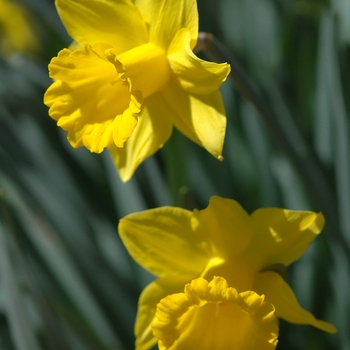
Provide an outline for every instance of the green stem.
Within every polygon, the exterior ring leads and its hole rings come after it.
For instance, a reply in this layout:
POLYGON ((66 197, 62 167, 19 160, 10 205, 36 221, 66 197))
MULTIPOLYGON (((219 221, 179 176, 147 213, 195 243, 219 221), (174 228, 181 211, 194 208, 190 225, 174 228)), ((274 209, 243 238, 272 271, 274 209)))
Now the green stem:
POLYGON ((174 127, 173 133, 170 139, 164 147, 165 157, 166 174, 170 188, 171 194, 173 200, 173 204, 177 206, 184 207, 186 203, 185 197, 186 195, 186 190, 188 187, 188 178, 187 149, 186 145, 187 141, 174 127))

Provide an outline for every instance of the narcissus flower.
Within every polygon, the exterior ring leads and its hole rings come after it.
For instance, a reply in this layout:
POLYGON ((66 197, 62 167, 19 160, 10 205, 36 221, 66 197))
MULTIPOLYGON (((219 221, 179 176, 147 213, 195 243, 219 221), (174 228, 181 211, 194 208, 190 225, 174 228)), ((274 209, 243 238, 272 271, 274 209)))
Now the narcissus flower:
POLYGON ((16 52, 34 52, 39 49, 39 44, 35 36, 28 11, 22 6, 10 0, 0 0, 0 54, 5 55, 6 56, 16 52))
POLYGON ((228 287, 227 281, 221 277, 215 277, 209 284, 205 279, 199 278, 186 285, 184 292, 170 295, 161 300, 157 307, 156 320, 152 325, 153 334, 159 339, 158 345, 160 350, 190 349, 227 350, 231 349, 240 350, 270 350, 275 349, 277 343, 278 329, 275 320, 273 305, 264 301, 264 297, 250 291, 238 293, 236 289, 228 287))
POLYGON ((302 211, 294 211, 277 208, 260 208, 250 215, 234 200, 212 197, 207 208, 200 211, 196 210, 192 212, 181 208, 164 207, 128 215, 120 221, 119 232, 124 243, 132 257, 141 265, 159 278, 146 287, 140 296, 138 314, 135 327, 137 349, 148 349, 157 342, 152 332, 151 325, 155 318, 156 306, 159 301, 169 295, 181 292, 186 284, 199 277, 210 280, 215 276, 222 276, 227 282, 229 287, 235 288, 238 292, 253 291, 260 295, 265 295, 266 301, 274 305, 276 316, 296 324, 308 324, 331 333, 337 331, 331 324, 317 319, 309 312, 300 306, 292 290, 282 277, 280 272, 300 257, 323 228, 324 219, 321 213, 302 211))
POLYGON ((220 93, 218 89, 229 73, 230 65, 206 62, 196 57, 192 50, 197 42, 198 30, 198 14, 195 0, 56 0, 57 10, 69 34, 76 42, 71 48, 62 50, 49 64, 50 76, 56 80, 48 89, 44 98, 45 104, 50 107, 49 114, 66 133, 68 140, 73 147, 86 146, 91 152, 100 153, 108 146, 123 181, 128 180, 142 161, 157 151, 168 140, 174 126, 192 140, 205 148, 216 157, 221 159, 226 123, 225 113, 220 93))

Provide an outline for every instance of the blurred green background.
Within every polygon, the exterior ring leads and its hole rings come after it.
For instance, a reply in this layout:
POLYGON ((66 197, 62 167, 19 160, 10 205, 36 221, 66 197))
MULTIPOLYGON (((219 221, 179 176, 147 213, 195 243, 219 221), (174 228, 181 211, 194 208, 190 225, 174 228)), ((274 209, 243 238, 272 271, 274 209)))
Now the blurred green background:
MULTIPOLYGON (((117 231, 118 219, 129 213, 164 205, 178 205, 189 209, 206 207, 212 194, 237 199, 249 213, 262 206, 275 206, 293 209, 322 211, 327 219, 325 229, 302 259, 289 268, 286 278, 292 286, 302 306, 311 311, 319 318, 332 322, 338 329, 337 335, 329 335, 312 327, 281 323, 278 350, 305 349, 350 349, 350 160, 349 156, 350 50, 350 2, 346 0, 199 0, 200 29, 215 35, 244 70, 240 80, 228 80, 222 88, 228 122, 224 151, 225 160, 221 163, 176 132, 162 150, 141 165, 132 180, 125 184, 121 182, 108 153, 94 155, 83 149, 74 150, 68 144, 65 133, 50 119, 42 102, 43 94, 50 83, 47 71, 48 63, 70 40, 58 17, 52 0, 9 0, 13 3, 23 5, 30 15, 30 24, 38 45, 32 44, 22 48, 4 46, 6 39, 6 16, 0 16, 0 318, 0 350, 57 350, 134 349, 133 327, 139 292, 154 278, 133 262, 120 242, 117 231), (241 86, 248 82, 248 91, 241 86)), ((4 7, 4 0, 0 0, 0 14, 4 7)))

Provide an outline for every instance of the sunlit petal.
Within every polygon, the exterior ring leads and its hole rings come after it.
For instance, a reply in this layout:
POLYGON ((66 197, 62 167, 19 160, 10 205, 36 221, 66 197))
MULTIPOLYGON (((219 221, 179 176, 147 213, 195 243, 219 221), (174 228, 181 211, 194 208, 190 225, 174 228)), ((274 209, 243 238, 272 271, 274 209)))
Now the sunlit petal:
POLYGON ((198 225, 197 229, 199 234, 206 238, 211 244, 214 256, 227 257, 237 255, 245 249, 246 249, 251 242, 253 232, 250 217, 246 211, 236 201, 215 196, 210 198, 208 207, 202 211, 195 210, 194 214, 198 221, 198 225))
POLYGON ((303 211, 294 211, 278 208, 261 208, 254 212, 251 216, 254 229, 254 238, 246 254, 246 259, 256 266, 257 270, 263 269, 275 264, 281 264, 287 266, 298 259, 305 253, 311 242, 315 239, 322 229, 324 225, 324 218, 322 214, 318 213, 303 211))
POLYGON ((177 33, 168 50, 168 58, 172 70, 180 84, 185 90, 192 94, 210 94, 217 90, 225 80, 230 71, 230 66, 226 63, 219 64, 205 61, 198 58, 192 51, 190 45, 191 37, 188 29, 182 29, 177 33))
POLYGON ((126 143, 123 148, 118 148, 113 145, 109 147, 113 160, 123 181, 129 180, 140 163, 160 149, 169 138, 172 132, 173 127, 171 122, 163 116, 171 116, 171 111, 160 94, 153 94, 153 95, 144 100, 141 113, 139 114, 138 123, 132 134, 126 143))
POLYGON ((309 324, 326 332, 335 333, 336 331, 335 327, 331 324, 322 320, 318 320, 309 312, 301 307, 298 302, 293 291, 292 290, 279 274, 272 272, 264 272, 258 274, 254 285, 254 290, 266 296, 266 300, 272 303, 276 309, 276 316, 280 317, 291 323, 304 324, 309 324))
POLYGON ((191 223, 192 212, 181 208, 167 207, 162 207, 128 215, 122 219, 119 224, 119 233, 124 243, 132 257, 141 265, 152 273, 158 276, 181 273, 188 274, 195 273, 200 274, 206 265, 208 257, 201 247, 201 238, 196 235, 192 230, 191 223))
POLYGON ((143 17, 144 21, 148 24, 150 23, 151 10, 152 2, 154 0, 132 0, 133 3, 137 6, 143 17))
MULTIPOLYGON (((198 33, 198 13, 196 0, 179 0, 175 1, 163 0, 154 0, 151 2, 146 1, 150 6, 149 10, 150 24, 150 41, 166 50, 178 31, 183 28, 189 29, 190 33, 191 41, 190 45, 191 49, 194 47, 197 41, 198 33)), ((137 1, 142 3, 145 1, 137 1)))
POLYGON ((191 95, 182 89, 178 83, 174 82, 165 87, 162 91, 164 98, 173 111, 176 117, 172 121, 176 128, 193 141, 202 146, 215 157, 222 160, 222 151, 226 127, 226 122, 225 111, 220 92, 218 91, 208 95, 191 95))
POLYGON ((148 42, 148 32, 141 14, 137 7, 131 2, 127 0, 120 0, 116 1, 112 0, 56 0, 56 6, 59 14, 70 36, 76 41, 83 43, 94 44, 98 42, 104 42, 114 46, 118 53, 128 50, 134 47, 148 42))

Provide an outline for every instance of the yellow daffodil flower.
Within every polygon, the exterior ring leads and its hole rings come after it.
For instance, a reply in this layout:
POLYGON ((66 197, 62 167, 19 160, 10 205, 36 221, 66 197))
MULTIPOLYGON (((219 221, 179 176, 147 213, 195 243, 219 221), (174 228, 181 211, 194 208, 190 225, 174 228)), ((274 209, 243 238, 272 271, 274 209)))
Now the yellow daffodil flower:
POLYGON ((16 52, 33 52, 39 49, 39 44, 33 32, 29 14, 24 7, 11 0, 0 0, 0 54, 7 56, 16 52))
POLYGON ((159 278, 146 287, 140 296, 138 314, 135 327, 137 349, 148 349, 156 343, 156 339, 152 333, 151 326, 155 319, 156 306, 159 301, 169 295, 181 292, 186 284, 199 277, 210 280, 215 276, 222 276, 227 282, 229 287, 235 288, 238 292, 253 291, 260 295, 265 295, 267 301, 274 305, 276 316, 296 324, 309 324, 322 330, 332 333, 336 331, 331 324, 317 319, 310 313, 300 306, 292 290, 282 277, 280 272, 300 257, 323 228, 324 221, 323 214, 305 211, 294 211, 277 208, 260 208, 250 215, 235 201, 214 196, 206 209, 190 211, 181 208, 167 207, 158 208, 128 215, 119 222, 119 233, 128 251, 139 264, 159 278))
POLYGON ((226 280, 221 277, 214 277, 212 281, 208 283, 205 279, 199 278, 186 285, 184 292, 170 295, 161 300, 157 307, 156 320, 152 325, 153 334, 159 339, 158 346, 160 350, 190 349, 213 350, 227 350, 231 349, 240 350, 274 350, 277 344, 278 328, 275 319, 273 305, 264 301, 264 297, 250 291, 238 293, 236 289, 229 287, 226 280))
POLYGON ((198 30, 197 0, 56 0, 57 10, 68 32, 75 42, 70 49, 64 49, 49 64, 50 75, 55 81, 46 92, 44 99, 45 104, 50 107, 49 114, 67 134, 68 141, 75 148, 84 146, 92 152, 100 153, 108 146, 121 177, 126 182, 141 162, 161 148, 169 138, 174 126, 192 140, 205 148, 217 158, 222 159, 221 155, 226 124, 225 113, 220 93, 218 89, 229 73, 230 65, 206 62, 195 56, 192 50, 197 42, 198 30))

